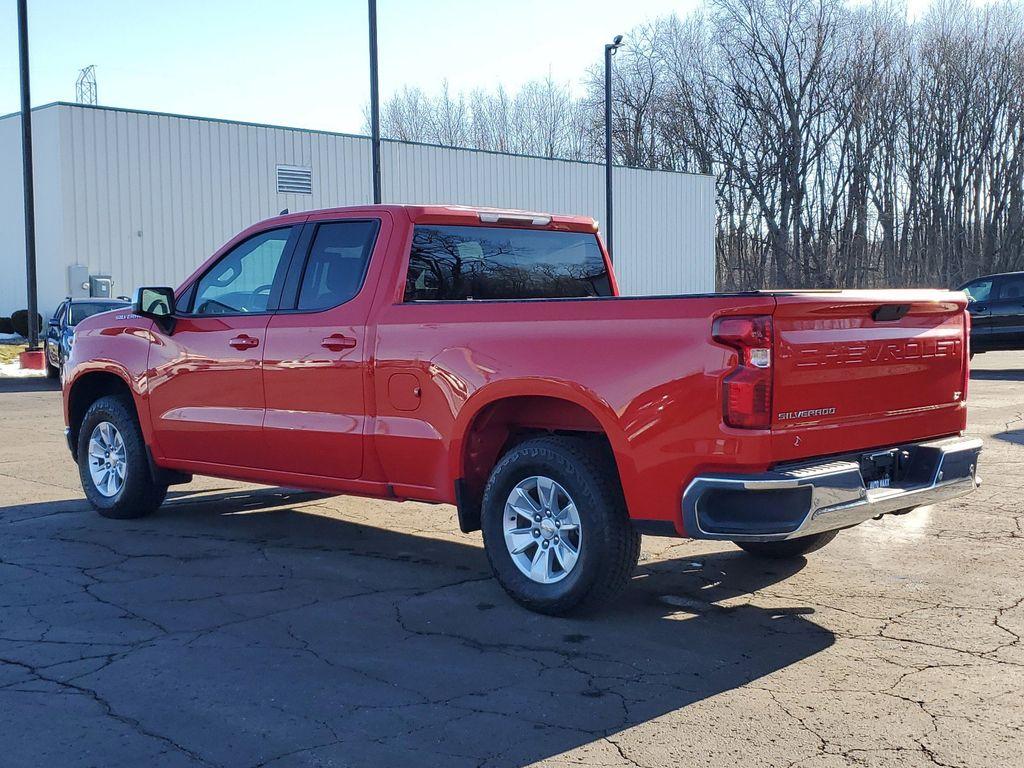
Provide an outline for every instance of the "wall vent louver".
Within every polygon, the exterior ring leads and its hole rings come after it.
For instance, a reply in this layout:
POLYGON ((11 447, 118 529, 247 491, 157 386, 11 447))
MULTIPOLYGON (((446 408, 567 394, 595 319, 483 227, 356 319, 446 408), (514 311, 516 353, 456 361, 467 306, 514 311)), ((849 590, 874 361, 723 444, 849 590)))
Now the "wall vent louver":
POLYGON ((304 194, 312 194, 312 168, 283 165, 276 165, 277 193, 304 194))

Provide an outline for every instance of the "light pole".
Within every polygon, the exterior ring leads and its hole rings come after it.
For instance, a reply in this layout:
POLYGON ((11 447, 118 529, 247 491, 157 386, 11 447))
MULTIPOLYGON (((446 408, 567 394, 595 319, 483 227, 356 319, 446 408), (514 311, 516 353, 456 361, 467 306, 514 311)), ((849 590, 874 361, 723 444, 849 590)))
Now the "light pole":
POLYGON ((37 296, 34 207, 32 152, 32 138, 29 73, 29 57, 26 0, 17 0, 18 26, 22 140, 23 158, 24 218, 26 258, 27 304, 28 316, 28 351, 37 350, 39 338, 37 296))
POLYGON ((380 204, 382 200, 381 185, 380 128, 378 71, 377 18, 376 0, 368 0, 369 24, 370 85, 370 106, 373 195, 373 204, 380 204))
POLYGON ((605 154, 606 176, 606 208, 605 241, 610 259, 613 254, 613 189, 612 120, 612 57, 617 49, 622 45, 623 35, 616 35, 611 43, 605 45, 605 154))

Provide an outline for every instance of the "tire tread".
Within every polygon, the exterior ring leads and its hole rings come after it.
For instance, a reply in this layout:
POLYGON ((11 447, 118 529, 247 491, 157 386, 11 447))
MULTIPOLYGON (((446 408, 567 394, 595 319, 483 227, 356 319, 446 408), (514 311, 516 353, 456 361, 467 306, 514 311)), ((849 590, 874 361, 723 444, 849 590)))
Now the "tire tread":
POLYGON ((517 590, 502 579, 494 557, 506 556, 504 542, 489 542, 485 525, 486 552, 493 571, 503 586, 518 603, 533 611, 553 615, 561 615, 572 612, 587 613, 603 606, 623 590, 630 580, 639 558, 642 537, 630 523, 614 460, 607 451, 598 449, 583 439, 565 436, 552 435, 525 440, 502 457, 493 470, 484 493, 484 515, 488 514, 496 483, 508 465, 526 458, 556 465, 559 470, 576 479, 603 501, 603 530, 585 530, 584 536, 602 535, 605 539, 606 557, 582 595, 570 593, 556 599, 538 599, 517 590))
POLYGON ((122 395, 107 395, 99 398, 90 405, 80 422, 78 438, 79 473, 87 499, 100 515, 114 519, 134 519, 152 514, 164 501, 168 487, 154 482, 149 471, 146 448, 134 405, 122 395), (92 423, 100 414, 116 425, 125 443, 129 464, 125 485, 119 495, 111 499, 102 496, 94 489, 88 468, 88 441, 92 431, 92 423))

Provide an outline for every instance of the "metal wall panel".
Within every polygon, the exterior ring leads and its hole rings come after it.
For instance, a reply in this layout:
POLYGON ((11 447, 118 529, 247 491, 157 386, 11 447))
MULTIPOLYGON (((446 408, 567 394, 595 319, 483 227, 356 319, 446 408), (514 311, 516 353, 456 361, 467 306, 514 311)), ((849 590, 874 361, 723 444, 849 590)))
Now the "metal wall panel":
MULTIPOLYGON (((63 168, 56 150, 60 131, 57 111, 51 110, 33 110, 33 156, 36 234, 37 280, 40 313, 45 319, 52 314, 67 289, 67 265, 73 261, 65 261, 64 235, 61 223, 63 168)), ((15 114, 0 118, 0 315, 9 316, 13 311, 27 308, 27 293, 25 272, 23 180, 20 115, 15 114)))
MULTIPOLYGON (((598 165, 386 141, 382 153, 382 179, 384 200, 402 203, 436 203, 455 202, 471 205, 523 208, 535 211, 589 215, 600 221, 605 217, 604 166, 598 165)), ((715 291, 714 234, 715 217, 713 177, 618 168, 614 169, 615 201, 615 269, 624 295, 671 294, 715 291)))
POLYGON ((73 203, 64 209, 69 256, 89 265, 91 272, 108 272, 115 276, 115 292, 130 293, 140 284, 176 284, 225 241, 250 224, 288 209, 294 211, 364 202, 370 189, 367 177, 353 170, 369 165, 369 141, 316 132, 172 116, 61 105, 56 107, 67 115, 61 148, 73 203), (279 164, 313 168, 313 194, 277 193, 276 168, 279 164))
MULTIPOLYGON (((92 274, 112 274, 116 294, 130 294, 140 284, 177 284, 198 264, 240 229, 287 208, 292 211, 364 203, 371 199, 370 144, 365 137, 134 111, 58 104, 35 110, 38 226, 41 232, 40 271, 40 308, 50 312, 66 292, 67 264, 85 263, 92 274), (312 169, 312 195, 277 193, 275 171, 278 164, 312 169)), ((387 141, 382 152, 383 195, 386 202, 427 202, 510 207, 604 217, 603 166, 387 141)), ((624 294, 708 292, 714 290, 714 194, 712 178, 674 173, 616 169, 616 269, 624 294)), ((16 117, 0 119, 0 195, 5 261, 23 262, 20 223, 20 159, 16 117)), ((0 313, 23 305, 23 277, 12 276, 0 293, 0 313)))
POLYGON ((714 179, 708 176, 655 173, 635 169, 617 168, 614 173, 615 228, 614 263, 623 293, 637 295, 691 293, 706 293, 715 291, 714 233, 716 213, 714 179))

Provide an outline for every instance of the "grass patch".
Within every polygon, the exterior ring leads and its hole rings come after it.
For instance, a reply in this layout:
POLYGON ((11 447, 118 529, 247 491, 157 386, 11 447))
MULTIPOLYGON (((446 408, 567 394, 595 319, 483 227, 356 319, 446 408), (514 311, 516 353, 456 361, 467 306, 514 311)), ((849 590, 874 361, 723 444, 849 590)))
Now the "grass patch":
POLYGON ((27 348, 27 344, 0 344, 0 364, 6 364, 16 362, 19 354, 27 348))

